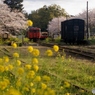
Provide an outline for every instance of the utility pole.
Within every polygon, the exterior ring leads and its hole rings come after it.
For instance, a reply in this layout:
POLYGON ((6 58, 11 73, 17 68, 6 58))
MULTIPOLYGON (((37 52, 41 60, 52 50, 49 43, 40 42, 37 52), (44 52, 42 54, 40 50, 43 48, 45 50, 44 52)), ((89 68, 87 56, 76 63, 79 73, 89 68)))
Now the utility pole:
POLYGON ((88 31, 88 0, 87 3, 87 32, 86 30, 87 34, 87 40, 89 36, 88 31))

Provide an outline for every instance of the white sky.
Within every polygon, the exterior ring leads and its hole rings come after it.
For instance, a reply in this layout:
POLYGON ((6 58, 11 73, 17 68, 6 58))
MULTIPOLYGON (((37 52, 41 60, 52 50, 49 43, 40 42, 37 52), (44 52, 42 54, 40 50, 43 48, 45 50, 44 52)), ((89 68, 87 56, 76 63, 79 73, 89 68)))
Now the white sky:
POLYGON ((45 5, 50 6, 48 5, 55 4, 60 5, 61 8, 64 8, 67 13, 71 15, 76 15, 84 11, 85 9, 86 11, 87 5, 87 1, 88 1, 88 8, 89 10, 95 8, 95 0, 29 0, 24 0, 23 4, 24 6, 24 10, 29 13, 31 13, 31 11, 36 10, 43 7, 45 5))

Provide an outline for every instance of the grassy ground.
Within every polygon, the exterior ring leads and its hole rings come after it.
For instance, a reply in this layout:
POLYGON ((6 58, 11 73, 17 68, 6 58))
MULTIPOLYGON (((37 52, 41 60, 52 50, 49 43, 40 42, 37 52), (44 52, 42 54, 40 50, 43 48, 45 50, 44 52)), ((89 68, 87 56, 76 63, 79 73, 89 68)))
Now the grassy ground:
MULTIPOLYGON (((50 83, 48 85, 56 91, 56 95, 92 95, 91 90, 92 92, 92 90, 95 86, 95 66, 94 62, 92 62, 85 60, 82 59, 82 60, 72 58, 71 56, 67 57, 66 58, 66 54, 63 52, 65 51, 61 52, 61 56, 59 52, 57 53, 53 53, 55 54, 51 57, 46 56, 45 53, 46 50, 50 48, 39 46, 34 46, 32 47, 36 48, 40 50, 40 55, 41 56, 37 57, 39 61, 39 68, 40 68, 38 73, 43 76, 44 75, 48 75, 51 79, 50 83), (79 87, 84 88, 84 89, 80 89, 77 88, 72 85, 75 85, 79 87), (88 92, 87 92, 84 90, 85 88, 88 92)), ((29 63, 31 60, 32 56, 31 54, 27 52, 27 46, 18 47, 17 49, 13 49, 13 48, 9 46, 10 47, 6 47, 6 48, 8 51, 3 50, 6 52, 11 54, 11 55, 15 52, 19 53, 20 57, 20 59, 27 63, 29 63)), ((1 57, 5 56, 5 54, 1 52, 0 53, 0 57, 3 58, 1 57)), ((14 62, 14 59, 11 59, 11 62, 14 62)), ((2 50, 3 47, 1 45, 0 49, 2 50)), ((24 94, 27 95, 31 95, 29 94, 24 94)), ((32 94, 35 95, 37 94, 32 94)), ((53 95, 52 93, 51 95, 53 95)))

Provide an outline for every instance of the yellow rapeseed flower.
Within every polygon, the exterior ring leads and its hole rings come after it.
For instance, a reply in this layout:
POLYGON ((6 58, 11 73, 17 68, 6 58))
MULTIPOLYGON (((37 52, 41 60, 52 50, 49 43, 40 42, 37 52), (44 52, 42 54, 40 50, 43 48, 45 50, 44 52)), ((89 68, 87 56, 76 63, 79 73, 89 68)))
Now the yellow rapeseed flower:
POLYGON ((33 51, 33 47, 31 46, 29 46, 28 49, 29 52, 32 52, 33 51))
POLYGON ((21 61, 19 60, 17 60, 17 65, 20 66, 21 65, 21 61))
POLYGON ((46 75, 45 75, 42 77, 43 81, 47 81, 45 82, 50 81, 50 77, 46 75))
POLYGON ((49 88, 47 91, 48 91, 48 95, 56 95, 54 90, 53 90, 49 88))
POLYGON ((3 81, 0 81, 0 89, 2 90, 6 89, 10 82, 9 80, 4 78, 3 81))
POLYGON ((54 44, 53 49, 56 53, 59 49, 60 48, 56 45, 55 46, 54 44))
POLYGON ((32 94, 36 92, 36 89, 34 88, 32 88, 31 91, 32 94))
POLYGON ((31 87, 34 85, 32 81, 30 84, 31 87))
POLYGON ((3 78, 4 82, 8 83, 6 84, 9 85, 10 83, 9 79, 4 78, 4 80, 3 78))
POLYGON ((9 57, 8 56, 4 56, 3 59, 4 62, 9 62, 9 57))
POLYGON ((12 70, 14 68, 13 65, 9 64, 8 66, 9 70, 12 70))
POLYGON ((18 58, 19 56, 19 54, 17 53, 13 53, 13 57, 18 58))
POLYGON ((50 49, 46 51, 46 55, 48 56, 52 56, 53 54, 52 49, 51 51, 50 49))
POLYGON ((36 82, 37 82, 41 81, 41 77, 40 76, 36 76, 34 80, 36 82))
POLYGON ((17 44, 15 43, 13 43, 11 44, 13 48, 17 48, 17 44))
POLYGON ((34 57, 35 56, 39 56, 40 52, 38 49, 33 49, 32 53, 34 57))
POLYGON ((37 72, 39 68, 38 65, 33 65, 34 72, 35 70, 37 72))
POLYGON ((24 73, 24 69, 21 67, 19 68, 18 68, 17 72, 18 70, 18 74, 20 74, 20 75, 24 73))
POLYGON ((7 88, 7 83, 4 81, 0 81, 0 89, 3 90, 7 88))
POLYGON ((16 85, 18 87, 22 86, 21 85, 21 80, 17 80, 16 85))
POLYGON ((23 86, 23 91, 27 91, 28 93, 29 89, 29 88, 25 86, 24 88, 23 86))
POLYGON ((0 65, 0 71, 1 73, 5 71, 5 69, 3 65, 0 65))
POLYGON ((27 69, 31 69, 31 65, 30 64, 26 64, 25 67, 27 69))
POLYGON ((48 86, 44 83, 41 83, 41 87, 42 89, 46 89, 47 87, 48 86))
POLYGON ((30 20, 27 21, 27 26, 32 26, 33 24, 34 23, 30 20))
POLYGON ((32 60, 32 64, 38 64, 38 59, 37 58, 33 58, 32 60))
POLYGON ((10 88, 10 90, 9 88, 5 95, 23 95, 19 92, 20 91, 14 88, 10 88))
POLYGON ((32 70, 30 70, 27 74, 27 78, 33 78, 35 74, 36 73, 32 70))

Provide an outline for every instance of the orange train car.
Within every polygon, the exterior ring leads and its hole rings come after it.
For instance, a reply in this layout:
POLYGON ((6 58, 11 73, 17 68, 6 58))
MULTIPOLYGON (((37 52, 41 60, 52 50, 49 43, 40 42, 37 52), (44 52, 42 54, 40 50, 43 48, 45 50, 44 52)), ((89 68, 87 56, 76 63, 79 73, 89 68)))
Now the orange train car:
POLYGON ((41 29, 37 27, 29 27, 27 31, 27 36, 30 40, 37 41, 39 39, 41 39, 42 40, 47 38, 48 36, 48 32, 41 32, 41 29))

